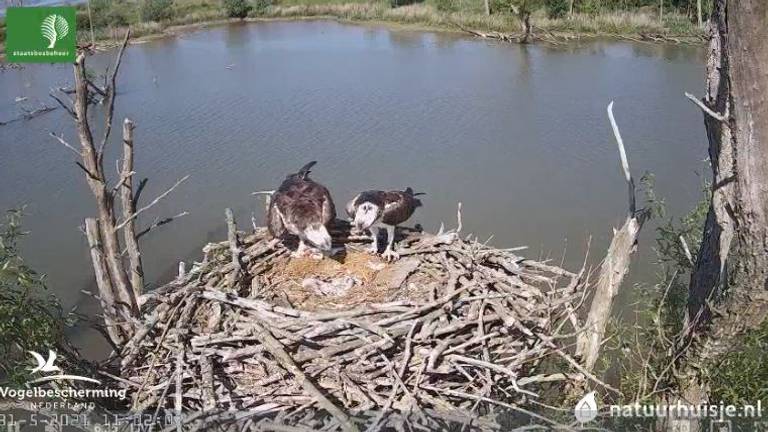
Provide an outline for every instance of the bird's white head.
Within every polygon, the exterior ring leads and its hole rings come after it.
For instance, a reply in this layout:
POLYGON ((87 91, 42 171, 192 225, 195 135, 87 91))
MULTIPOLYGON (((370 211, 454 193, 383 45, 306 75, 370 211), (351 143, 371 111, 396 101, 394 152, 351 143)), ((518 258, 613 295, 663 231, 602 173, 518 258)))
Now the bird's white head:
POLYGON ((312 224, 305 229, 304 232, 308 241, 317 248, 323 251, 330 251, 332 246, 332 239, 325 226, 321 224, 312 224))
POLYGON ((370 228, 377 220, 379 216, 379 206, 369 202, 364 202, 357 207, 353 224, 356 229, 363 230, 370 228))

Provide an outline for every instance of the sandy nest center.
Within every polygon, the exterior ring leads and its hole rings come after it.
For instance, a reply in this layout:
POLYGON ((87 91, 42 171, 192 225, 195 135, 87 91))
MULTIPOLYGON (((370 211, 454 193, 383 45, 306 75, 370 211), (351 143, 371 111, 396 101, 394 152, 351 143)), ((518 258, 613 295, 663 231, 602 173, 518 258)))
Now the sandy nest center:
POLYGON ((293 307, 304 310, 335 310, 373 303, 384 303, 396 300, 420 300, 427 296, 423 289, 417 289, 413 281, 409 279, 407 286, 402 286, 404 281, 417 270, 420 260, 416 258, 406 257, 393 263, 388 263, 376 255, 354 248, 347 249, 330 258, 316 260, 308 257, 304 258, 285 257, 280 264, 275 266, 263 275, 263 286, 268 286, 271 295, 278 300, 282 299, 293 307))

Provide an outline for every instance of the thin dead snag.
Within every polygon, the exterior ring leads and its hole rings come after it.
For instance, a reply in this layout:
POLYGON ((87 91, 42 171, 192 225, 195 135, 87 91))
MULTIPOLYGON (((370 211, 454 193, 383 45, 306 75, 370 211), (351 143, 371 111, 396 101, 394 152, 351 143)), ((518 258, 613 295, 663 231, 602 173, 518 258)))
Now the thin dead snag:
MULTIPOLYGON (((115 231, 114 200, 106 180, 101 154, 97 148, 90 128, 88 116, 88 91, 85 65, 85 53, 79 53, 74 66, 75 88, 74 110, 81 149, 82 164, 78 165, 86 172, 86 178, 92 193, 96 201, 100 232, 106 265, 106 269, 102 273, 109 276, 114 291, 117 304, 116 309, 126 316, 138 316, 138 310, 136 297, 130 286, 123 266, 119 244, 119 240, 115 231)), ((128 335, 124 335, 116 343, 122 342, 123 338, 128 335)))
POLYGON ((142 264, 138 238, 155 226, 168 222, 157 223, 138 233, 135 226, 138 214, 148 209, 182 182, 185 178, 141 210, 136 209, 139 194, 145 183, 140 184, 137 193, 133 193, 133 164, 134 156, 133 123, 126 118, 123 127, 123 156, 119 179, 114 186, 110 186, 104 167, 103 159, 110 137, 113 120, 116 94, 117 76, 131 33, 127 31, 109 76, 105 80, 105 89, 99 89, 88 79, 86 69, 86 52, 79 52, 74 65, 74 98, 70 105, 51 94, 75 119, 80 147, 71 145, 61 136, 50 134, 64 146, 78 155, 80 160, 74 162, 85 172, 87 182, 96 202, 97 219, 86 219, 86 233, 91 251, 91 256, 109 336, 113 345, 120 346, 134 335, 133 323, 139 314, 138 298, 142 293, 144 284, 142 264), (88 109, 93 97, 92 91, 101 94, 105 106, 103 135, 98 143, 94 136, 90 124, 88 109), (122 210, 122 221, 118 222, 116 214, 116 198, 122 210), (123 246, 128 256, 127 261, 123 256, 123 246), (123 230, 122 245, 118 233, 123 230))
POLYGON ((102 251, 102 247, 99 223, 95 218, 87 218, 85 221, 86 234, 93 266, 96 278, 97 287, 99 292, 99 297, 104 315, 105 325, 109 336, 112 341, 117 341, 121 340, 125 330, 117 324, 118 314, 115 308, 116 303, 110 278, 104 272, 107 267, 102 251))
POLYGON ((125 243, 129 258, 131 284, 135 295, 137 299, 142 293, 144 285, 144 277, 140 251, 138 243, 138 237, 136 232, 135 221, 131 216, 136 213, 136 207, 133 198, 133 164, 134 156, 133 137, 134 123, 130 120, 126 118, 123 124, 123 155, 120 184, 118 184, 120 191, 120 197, 123 219, 129 221, 123 231, 125 243))
POLYGON ((613 302, 618 293, 622 282, 629 269, 631 255, 636 249, 637 237, 647 216, 644 210, 637 211, 636 207, 635 188, 634 181, 631 174, 620 132, 613 115, 613 101, 608 106, 607 111, 618 147, 623 171, 628 187, 628 215, 623 225, 614 235, 605 258, 601 266, 598 280, 585 327, 585 331, 578 336, 576 352, 587 370, 592 370, 597 360, 605 333, 607 324, 611 314, 613 302))
POLYGON ((764 44, 768 36, 765 18, 768 14, 768 4, 758 0, 728 1, 716 0, 710 24, 710 54, 707 67, 707 91, 703 103, 720 117, 714 117, 705 111, 705 120, 709 141, 713 174, 712 197, 703 239, 689 289, 689 308, 690 330, 683 340, 688 341, 697 336, 687 355, 687 370, 690 380, 683 384, 683 397, 694 403, 707 400, 707 390, 697 379, 697 365, 710 361, 734 348, 744 331, 758 327, 768 316, 768 175, 768 81, 768 45, 764 44))

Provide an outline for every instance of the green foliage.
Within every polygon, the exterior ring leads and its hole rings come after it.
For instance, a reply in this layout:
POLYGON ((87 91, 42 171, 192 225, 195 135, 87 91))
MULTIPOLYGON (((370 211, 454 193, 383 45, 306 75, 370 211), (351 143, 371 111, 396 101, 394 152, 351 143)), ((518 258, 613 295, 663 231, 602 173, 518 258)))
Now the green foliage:
POLYGON ((46 295, 43 278, 27 266, 19 255, 18 242, 21 237, 26 234, 21 227, 22 210, 12 210, 7 212, 5 222, 0 225, 0 362, 1 380, 16 386, 28 379, 28 350, 47 353, 48 349, 54 349, 65 339, 64 332, 67 326, 72 324, 70 317, 63 314, 60 305, 54 297, 46 295))
POLYGON ((157 22, 170 20, 173 16, 173 0, 142 0, 140 12, 143 21, 152 21, 157 22))
POLYGON ((568 0, 546 0, 546 5, 547 13, 549 18, 563 18, 568 13, 569 9, 569 4, 568 0))
POLYGON ((223 5, 228 17, 235 18, 245 18, 252 9, 254 7, 246 0, 223 0, 223 5))
POLYGON ((443 12, 456 12, 460 10, 460 0, 431 0, 437 10, 443 12))
MULTIPOLYGON (((658 267, 658 283, 652 287, 644 286, 635 287, 642 292, 638 300, 636 324, 620 323, 612 326, 613 342, 607 348, 619 362, 622 393, 638 402, 660 396, 655 392, 674 384, 669 356, 674 350, 675 338, 682 332, 687 305, 688 287, 699 247, 702 241, 703 229, 709 207, 709 184, 704 184, 702 198, 689 213, 678 219, 669 219, 657 228, 656 252, 658 267)), ((768 321, 758 329, 750 332, 744 336, 738 349, 718 359, 716 363, 703 365, 704 378, 710 387, 710 397, 712 401, 734 404, 753 404, 756 400, 768 401, 768 367, 768 321)), ((653 191, 653 177, 644 177, 642 182, 646 191, 646 205, 656 216, 664 217, 664 202, 656 197, 653 191)), ((606 371, 611 364, 605 364, 602 369, 606 371)))
MULTIPOLYGON (((94 28, 115 27, 119 27, 128 25, 135 14, 132 4, 125 1, 105 0, 91 0, 91 13, 94 28)), ((87 7, 78 12, 77 19, 78 29, 90 29, 90 23, 88 16, 87 7)))
POLYGON ((768 345, 768 320, 759 328, 744 335, 740 349, 725 355, 718 363, 709 367, 708 371, 711 398, 715 401, 725 401, 736 404, 753 404, 759 401, 768 402, 768 345))
POLYGON ((267 9, 268 7, 272 6, 275 2, 272 0, 253 0, 253 11, 257 13, 256 14, 260 15, 264 13, 267 9))

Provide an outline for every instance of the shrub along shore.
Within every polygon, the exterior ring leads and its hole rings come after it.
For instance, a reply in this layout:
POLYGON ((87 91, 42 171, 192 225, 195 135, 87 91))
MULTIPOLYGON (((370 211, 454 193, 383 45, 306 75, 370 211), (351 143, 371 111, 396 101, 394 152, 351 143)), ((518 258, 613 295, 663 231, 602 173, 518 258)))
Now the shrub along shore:
MULTIPOLYGON (((478 34, 521 34, 521 12, 530 13, 530 22, 533 34, 544 35, 550 41, 598 37, 613 37, 658 42, 702 43, 704 32, 691 12, 691 8, 670 8, 660 15, 658 7, 635 7, 629 10, 593 6, 609 2, 596 3, 586 0, 578 1, 571 12, 569 0, 542 0, 538 2, 526 0, 426 0, 420 3, 405 3, 412 0, 347 1, 340 3, 336 0, 144 0, 137 2, 118 0, 90 0, 90 12, 87 4, 78 5, 77 17, 78 37, 83 44, 92 40, 108 45, 121 39, 125 27, 131 26, 133 38, 144 39, 164 36, 210 25, 219 25, 241 20, 254 21, 273 19, 294 19, 327 18, 345 21, 409 26, 418 29, 448 31, 468 31, 478 34), (486 14, 486 4, 490 12, 486 14)), ((0 50, 4 51, 5 23, 0 21, 0 50)))

